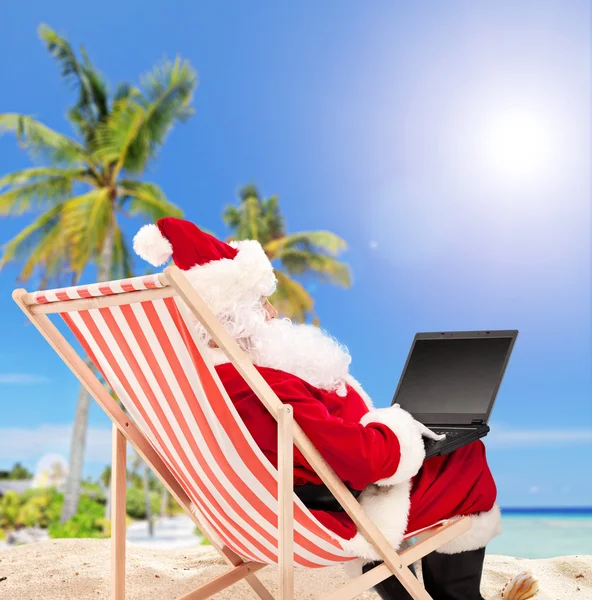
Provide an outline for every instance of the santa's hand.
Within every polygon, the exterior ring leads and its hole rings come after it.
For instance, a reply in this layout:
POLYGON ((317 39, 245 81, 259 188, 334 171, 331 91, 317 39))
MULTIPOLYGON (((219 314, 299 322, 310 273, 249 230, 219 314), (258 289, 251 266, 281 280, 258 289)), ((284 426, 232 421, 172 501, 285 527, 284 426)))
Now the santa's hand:
MULTIPOLYGON (((418 430, 422 436, 435 441, 440 441, 446 438, 446 434, 437 434, 428 428, 423 424, 416 420, 414 421, 418 430)), ((401 406, 397 403, 392 406, 399 408, 401 406)))
POLYGON ((416 424, 422 436, 435 441, 440 441, 446 438, 446 434, 438 434, 434 432, 428 428, 423 424, 417 421, 416 420, 416 424))

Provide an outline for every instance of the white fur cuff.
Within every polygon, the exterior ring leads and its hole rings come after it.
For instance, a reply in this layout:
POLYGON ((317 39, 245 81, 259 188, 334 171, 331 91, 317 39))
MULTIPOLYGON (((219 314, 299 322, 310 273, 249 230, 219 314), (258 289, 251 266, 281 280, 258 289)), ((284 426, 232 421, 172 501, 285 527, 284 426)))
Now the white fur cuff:
POLYGON ((380 423, 385 425, 397 436, 400 447, 400 461, 396 472, 390 477, 379 480, 376 484, 382 486, 391 486, 407 481, 417 474, 422 465, 425 458, 425 449, 423 439, 414 419, 409 413, 397 406, 392 406, 387 408, 372 410, 363 416, 360 423, 366 425, 373 423, 380 423))
POLYGON ((445 554, 454 554, 462 552, 476 550, 485 547, 495 537, 501 533, 501 513, 498 505, 496 503, 490 511, 479 513, 474 515, 470 515, 471 523, 471 529, 437 549, 437 552, 445 554))
MULTIPOLYGON (((401 545, 407 527, 410 504, 410 495, 411 485, 408 481, 399 485, 387 487, 369 486, 363 491, 359 498, 360 504, 365 513, 380 530, 395 550, 401 545)), ((343 549, 352 555, 367 560, 379 560, 380 558, 374 546, 367 541, 359 531, 352 539, 340 541, 343 549)))

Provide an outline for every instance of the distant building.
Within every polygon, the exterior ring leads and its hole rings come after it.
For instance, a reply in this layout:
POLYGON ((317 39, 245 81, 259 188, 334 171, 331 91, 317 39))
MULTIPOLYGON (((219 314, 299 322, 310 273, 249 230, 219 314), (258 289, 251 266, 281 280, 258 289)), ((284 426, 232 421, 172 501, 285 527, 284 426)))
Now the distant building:
POLYGON ((24 492, 32 487, 32 480, 0 480, 0 499, 9 491, 13 491, 19 494, 24 492))

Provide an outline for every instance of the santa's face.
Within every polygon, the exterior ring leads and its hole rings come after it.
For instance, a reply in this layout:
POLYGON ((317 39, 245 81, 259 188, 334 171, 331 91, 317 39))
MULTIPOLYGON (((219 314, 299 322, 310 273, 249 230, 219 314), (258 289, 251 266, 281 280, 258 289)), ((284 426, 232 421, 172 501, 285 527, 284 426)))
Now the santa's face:
POLYGON ((267 315, 267 319, 268 321, 272 319, 278 318, 279 314, 277 310, 271 303, 268 298, 264 298, 263 302, 263 306, 265 311, 267 315))

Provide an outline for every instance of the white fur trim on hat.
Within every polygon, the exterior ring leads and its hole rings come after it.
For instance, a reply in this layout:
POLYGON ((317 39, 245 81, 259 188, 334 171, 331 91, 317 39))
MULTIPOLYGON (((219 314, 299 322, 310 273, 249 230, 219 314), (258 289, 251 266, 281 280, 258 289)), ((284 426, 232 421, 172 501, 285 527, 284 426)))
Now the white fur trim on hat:
POLYGON ((363 425, 374 423, 380 423, 386 425, 397 437, 400 447, 400 461, 396 471, 392 476, 380 480, 374 483, 381 486, 389 486, 398 484, 409 480, 417 474, 425 459, 425 448, 422 436, 413 417, 409 413, 395 405, 387 408, 375 409, 365 414, 359 422, 363 425))
POLYGON ((478 513, 474 515, 470 515, 471 523, 471 529, 454 539, 438 548, 437 552, 445 554, 454 554, 462 552, 476 550, 485 547, 495 537, 501 533, 501 513, 498 505, 496 503, 490 511, 478 513))
POLYGON ((169 260, 173 252, 172 246, 168 239, 162 235, 157 225, 152 224, 142 226, 133 239, 133 248, 137 255, 155 267, 161 266, 169 260))
MULTIPOLYGON (((368 486, 363 492, 358 499, 365 513, 380 530, 393 547, 397 549, 401 545, 407 527, 410 504, 410 492, 411 486, 410 481, 389 487, 368 486)), ((379 560, 380 558, 373 546, 358 532, 351 540, 340 540, 342 548, 353 555, 368 560, 379 560)))
POLYGON ((246 241, 230 242, 230 245, 239 251, 233 260, 226 258, 212 261, 204 265, 197 265, 186 271, 185 275, 198 292, 202 296, 214 313, 218 314, 227 311, 242 296, 246 293, 250 293, 263 297, 267 297, 275 291, 276 279, 272 266, 260 243, 251 239, 246 241))

